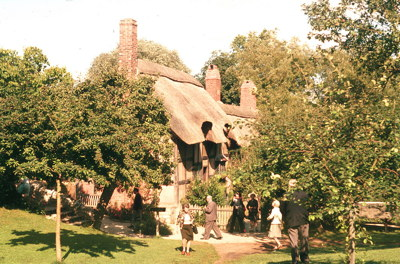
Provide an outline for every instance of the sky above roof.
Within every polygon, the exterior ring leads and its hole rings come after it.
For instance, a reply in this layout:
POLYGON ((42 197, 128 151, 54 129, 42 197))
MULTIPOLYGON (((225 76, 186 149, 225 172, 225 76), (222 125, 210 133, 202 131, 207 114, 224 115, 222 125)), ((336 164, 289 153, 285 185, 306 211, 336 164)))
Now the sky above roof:
POLYGON ((298 37, 302 42, 307 43, 307 35, 310 29, 301 5, 312 1, 310 0, 126 0, 0 0, 0 48, 14 50, 22 54, 24 48, 32 46, 40 48, 49 59, 51 66, 65 67, 76 78, 83 77, 93 61, 99 54, 112 51, 117 47, 119 39, 119 20, 126 18, 132 18, 138 22, 138 38, 154 41, 171 50, 176 50, 185 64, 192 70, 192 74, 199 73, 205 62, 210 58, 212 51, 216 50, 229 51, 231 42, 238 35, 246 35, 250 32, 260 32, 264 29, 277 30, 279 39, 289 40, 293 37, 298 37))

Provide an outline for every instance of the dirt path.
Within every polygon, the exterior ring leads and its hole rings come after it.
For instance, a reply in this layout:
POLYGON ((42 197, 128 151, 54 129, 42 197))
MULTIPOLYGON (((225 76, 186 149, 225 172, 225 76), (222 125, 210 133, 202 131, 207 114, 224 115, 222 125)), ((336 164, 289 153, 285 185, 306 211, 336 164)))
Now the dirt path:
MULTIPOLYGON (((265 239, 260 239, 256 242, 250 243, 239 243, 213 244, 220 258, 215 264, 222 264, 228 261, 239 259, 244 256, 254 254, 268 253, 268 252, 272 253, 275 243, 272 239, 264 238, 265 239)), ((331 245, 336 244, 339 242, 329 241, 324 241, 317 238, 310 238, 310 245, 313 247, 320 247, 325 245, 323 244, 329 244, 331 245)), ((284 249, 289 247, 289 241, 287 237, 280 239, 284 249)))
POLYGON ((273 247, 272 243, 270 244, 259 242, 254 243, 240 243, 218 244, 213 244, 220 258, 215 264, 221 264, 227 261, 238 259, 244 256, 252 254, 257 254, 261 253, 272 252, 272 247, 273 247))

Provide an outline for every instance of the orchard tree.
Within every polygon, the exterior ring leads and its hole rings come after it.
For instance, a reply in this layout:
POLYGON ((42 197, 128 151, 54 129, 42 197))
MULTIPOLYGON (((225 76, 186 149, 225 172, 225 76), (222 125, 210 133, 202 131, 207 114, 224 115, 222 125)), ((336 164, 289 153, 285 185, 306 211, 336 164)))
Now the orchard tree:
POLYGON ((384 88, 398 83, 400 68, 400 62, 399 58, 400 46, 400 34, 399 21, 400 5, 399 1, 393 0, 341 0, 337 5, 333 6, 329 0, 320 0, 305 6, 305 13, 309 18, 309 22, 313 30, 309 35, 320 41, 329 43, 333 45, 335 49, 339 49, 347 51, 351 58, 352 62, 359 65, 357 70, 360 72, 365 72, 373 77, 384 88))
POLYGON ((172 164, 170 163, 171 145, 167 142, 169 138, 168 118, 161 102, 153 96, 153 80, 147 78, 130 81, 119 75, 107 75, 102 79, 84 82, 74 87, 72 77, 62 68, 48 68, 47 59, 38 48, 27 48, 22 58, 18 57, 15 52, 1 50, 0 64, 2 68, 0 82, 1 86, 0 145, 1 155, 0 174, 8 181, 8 185, 13 185, 15 177, 27 177, 31 179, 38 179, 57 184, 57 206, 56 247, 57 261, 62 261, 60 233, 60 184, 62 180, 92 179, 106 187, 100 200, 104 201, 96 212, 97 228, 104 213, 105 206, 115 187, 133 185, 143 180, 155 187, 169 183, 172 164))
POLYGON ((399 103, 400 41, 400 3, 396 1, 372 0, 361 0, 353 1, 343 0, 333 7, 328 0, 321 0, 305 6, 305 10, 313 30, 310 35, 323 42, 331 42, 332 47, 326 51, 320 51, 326 63, 331 65, 331 71, 324 71, 325 75, 321 84, 327 95, 324 102, 331 107, 331 114, 339 115, 335 119, 342 127, 342 139, 346 139, 348 143, 355 142, 349 147, 346 143, 346 150, 342 149, 340 153, 343 168, 347 168, 347 185, 338 191, 347 201, 347 214, 345 214, 345 225, 348 229, 348 263, 355 263, 355 226, 357 202, 370 198, 374 198, 393 203, 398 202, 393 198, 398 196, 398 190, 392 187, 399 184, 399 117, 399 103), (347 57, 338 60, 333 55, 344 52, 347 57), (344 60, 349 67, 343 68, 344 60), (366 191, 357 191, 358 188, 366 191))
POLYGON ((1 165, 2 178, 6 178, 5 185, 14 186, 17 177, 26 177, 32 179, 38 179, 57 184, 56 250, 57 261, 62 261, 60 231, 61 214, 60 181, 64 179, 75 178, 85 173, 85 169, 80 166, 75 160, 72 148, 77 142, 77 138, 73 131, 74 116, 73 101, 71 96, 73 80, 70 74, 64 68, 50 67, 46 57, 38 48, 26 48, 22 59, 14 52, 1 49, 1 95, 0 146, 2 158, 1 165))
POLYGON ((258 121, 256 127, 259 135, 243 157, 243 165, 236 168, 234 183, 244 186, 254 186, 267 197, 279 194, 281 186, 286 186, 289 178, 297 178, 301 186, 311 194, 311 220, 325 220, 334 217, 339 226, 347 230, 347 242, 348 263, 355 263, 356 240, 362 237, 367 237, 357 223, 357 212, 360 204, 365 201, 376 200, 398 205, 399 190, 400 138, 399 81, 397 72, 399 60, 398 48, 399 4, 394 1, 363 1, 341 1, 337 7, 330 6, 328 1, 319 1, 306 7, 315 36, 321 40, 334 41, 328 49, 319 48, 316 53, 304 60, 306 67, 299 68, 297 78, 290 78, 287 68, 282 70, 282 78, 265 77, 264 66, 239 69, 243 72, 254 72, 254 76, 260 76, 258 83, 263 83, 268 87, 276 87, 276 89, 268 89, 266 94, 259 94, 259 98, 267 98, 261 102, 258 121))
POLYGON ((99 228, 106 208, 115 188, 119 186, 127 186, 137 185, 143 181, 156 188, 169 183, 172 164, 170 158, 172 154, 172 146, 169 142, 169 119, 161 101, 153 96, 153 88, 154 80, 147 78, 142 78, 132 81, 127 80, 121 75, 115 74, 103 79, 94 81, 88 80, 78 86, 75 91, 80 100, 83 107, 81 113, 84 118, 85 126, 82 137, 86 139, 80 143, 79 149, 85 153, 82 157, 82 162, 96 173, 92 178, 96 183, 104 186, 100 201, 95 212, 95 220, 94 227, 99 228))

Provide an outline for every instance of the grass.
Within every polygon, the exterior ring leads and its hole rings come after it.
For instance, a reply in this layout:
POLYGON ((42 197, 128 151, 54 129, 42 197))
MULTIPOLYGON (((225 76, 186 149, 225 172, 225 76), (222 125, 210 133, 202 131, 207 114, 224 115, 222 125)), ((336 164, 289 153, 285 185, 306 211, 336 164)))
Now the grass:
MULTIPOLYGON (((358 245, 357 251, 356 253, 357 263, 372 264, 391 264, 400 263, 400 231, 387 233, 374 231, 371 235, 375 245, 358 245)), ((327 264, 337 264, 346 263, 345 261, 344 246, 342 241, 345 241, 345 234, 326 233, 326 234, 317 236, 322 242, 311 244, 310 253, 310 258, 312 263, 327 264)), ((234 261, 226 262, 232 264, 252 263, 257 264, 282 264, 291 263, 290 250, 289 248, 271 253, 255 254, 246 256, 234 261)))
MULTIPOLYGON (((79 263, 108 263, 138 263, 142 264, 171 263, 213 263, 219 258, 212 245, 206 243, 194 242, 193 251, 190 257, 179 255, 181 245, 180 241, 157 238, 127 238, 103 233, 94 229, 62 224, 62 232, 61 239, 64 263, 68 264, 79 263)), ((10 210, 0 207, 0 263, 15 264, 55 263, 55 221, 47 220, 44 216, 33 214, 19 210, 10 210)))
MULTIPOLYGON (((146 238, 142 239, 121 237, 107 234, 93 229, 62 224, 62 245, 64 264, 103 263, 138 263, 142 264, 177 263, 211 264, 218 260, 218 256, 212 245, 195 241, 193 247, 194 251, 190 257, 180 255, 180 241, 157 238, 146 238)), ((55 222, 47 219, 43 216, 29 213, 24 211, 0 208, 0 264, 36 264, 55 263, 55 248, 54 244, 55 236, 55 222)), ((358 249, 357 256, 358 263, 373 264, 389 264, 400 263, 400 231, 387 233, 379 232, 372 232, 374 245, 361 247, 358 249)), ((317 244, 312 244, 310 257, 313 263, 326 264, 335 264, 344 263, 343 244, 344 234, 326 233, 327 234, 316 236, 322 241, 317 244)), ((236 264, 246 263, 279 264, 290 263, 290 249, 279 251, 248 255, 237 260, 225 263, 236 264)))

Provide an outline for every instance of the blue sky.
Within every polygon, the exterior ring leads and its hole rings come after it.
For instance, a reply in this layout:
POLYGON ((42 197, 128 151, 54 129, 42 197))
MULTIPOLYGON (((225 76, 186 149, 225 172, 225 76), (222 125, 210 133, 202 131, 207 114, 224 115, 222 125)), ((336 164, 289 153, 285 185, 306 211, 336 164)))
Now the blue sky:
POLYGON ((302 4, 312 0, 0 0, 0 48, 15 50, 22 54, 23 49, 30 46, 35 46, 43 50, 44 54, 48 57, 51 65, 64 67, 76 77, 84 75, 95 57, 102 53, 111 51, 117 47, 119 36, 119 20, 126 18, 134 18, 138 24, 138 38, 151 40, 161 44, 171 50, 176 50, 185 64, 192 70, 192 74, 198 73, 213 51, 218 50, 228 51, 233 38, 240 34, 245 35, 252 31, 259 32, 264 29, 277 29, 279 38, 286 40, 297 36, 302 42, 307 42, 307 34, 310 29, 307 22, 307 18, 301 8, 302 4))

